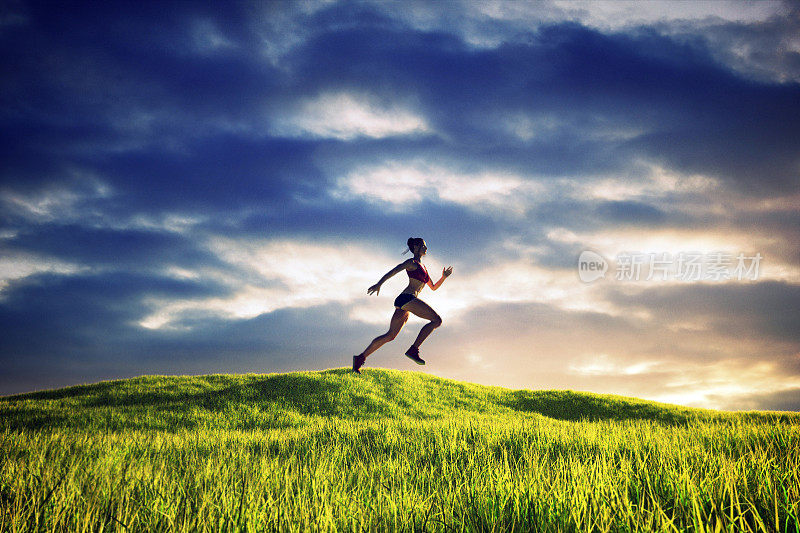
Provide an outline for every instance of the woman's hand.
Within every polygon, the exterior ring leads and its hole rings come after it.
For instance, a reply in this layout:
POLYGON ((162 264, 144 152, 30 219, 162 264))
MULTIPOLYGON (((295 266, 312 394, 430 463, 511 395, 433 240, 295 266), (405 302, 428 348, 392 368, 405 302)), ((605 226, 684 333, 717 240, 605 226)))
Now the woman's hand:
POLYGON ((452 273, 453 270, 452 266, 450 266, 448 267, 443 269, 442 276, 445 278, 449 277, 452 273))
POLYGON ((374 293, 379 296, 379 291, 381 286, 380 284, 376 284, 372 286, 367 290, 368 295, 370 295, 374 293))

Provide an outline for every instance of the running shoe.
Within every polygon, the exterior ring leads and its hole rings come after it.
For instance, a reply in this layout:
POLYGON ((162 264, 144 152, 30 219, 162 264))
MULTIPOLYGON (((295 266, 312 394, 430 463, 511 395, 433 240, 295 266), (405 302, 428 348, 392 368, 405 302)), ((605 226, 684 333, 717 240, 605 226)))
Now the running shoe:
POLYGON ((425 365, 425 361, 420 358, 419 353, 419 349, 415 346, 412 345, 405 354, 407 357, 419 365, 425 365))
POLYGON ((357 356, 353 356, 353 364, 352 371, 356 373, 360 374, 360 369, 363 365, 365 362, 366 357, 364 357, 360 355, 355 355, 357 356))

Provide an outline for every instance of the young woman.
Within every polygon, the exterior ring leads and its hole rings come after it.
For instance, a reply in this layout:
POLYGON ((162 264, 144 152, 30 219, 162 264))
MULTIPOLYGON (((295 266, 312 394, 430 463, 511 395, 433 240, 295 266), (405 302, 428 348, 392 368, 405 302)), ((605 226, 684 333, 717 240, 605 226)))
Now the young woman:
POLYGON ((409 277, 409 283, 405 290, 394 300, 395 310, 390 322, 389 331, 381 336, 376 337, 362 353, 353 357, 353 371, 359 373, 367 357, 383 345, 396 337, 408 319, 409 312, 430 321, 421 330, 413 345, 406 351, 405 355, 420 365, 426 364, 419 356, 419 347, 435 328, 439 327, 442 323, 441 317, 427 304, 417 297, 419 293, 426 284, 433 290, 437 290, 448 276, 452 274, 452 267, 443 268, 441 279, 434 284, 420 259, 427 253, 426 242, 421 238, 409 238, 407 242, 409 250, 413 253, 414 257, 398 265, 382 277, 380 281, 367 290, 368 294, 378 294, 382 284, 397 273, 405 270, 409 277))

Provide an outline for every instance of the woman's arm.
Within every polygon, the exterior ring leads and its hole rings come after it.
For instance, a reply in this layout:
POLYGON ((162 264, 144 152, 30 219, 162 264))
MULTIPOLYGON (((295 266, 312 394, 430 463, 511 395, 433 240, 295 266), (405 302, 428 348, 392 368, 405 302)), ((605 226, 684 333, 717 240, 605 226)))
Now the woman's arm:
POLYGON ((453 270, 452 265, 448 267, 443 269, 442 277, 439 281, 434 284, 433 285, 432 280, 429 279, 428 284, 433 291, 437 290, 441 286, 445 279, 451 275, 453 270))
POLYGON ((367 292, 370 294, 374 293, 379 294, 379 291, 382 284, 396 274, 406 269, 406 265, 412 260, 408 260, 398 265, 388 272, 381 278, 379 282, 369 288, 367 292))

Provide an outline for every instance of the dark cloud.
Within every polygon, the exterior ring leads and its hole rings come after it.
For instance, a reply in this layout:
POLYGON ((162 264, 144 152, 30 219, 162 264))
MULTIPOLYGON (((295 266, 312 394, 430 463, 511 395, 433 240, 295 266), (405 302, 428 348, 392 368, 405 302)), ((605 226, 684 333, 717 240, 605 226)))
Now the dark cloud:
POLYGON ((791 41, 800 31, 800 7, 794 0, 783 0, 784 14, 777 14, 759 22, 731 22, 712 19, 700 22, 678 21, 667 24, 655 25, 659 30, 675 39, 686 40, 697 43, 703 43, 719 61, 732 68, 742 75, 759 80, 773 82, 800 82, 800 52, 790 46, 791 41))
POLYGON ((210 281, 177 280, 165 277, 139 275, 122 271, 105 273, 67 275, 41 274, 14 281, 4 291, 4 297, 0 304, 4 334, 1 343, 4 354, 26 352, 33 346, 48 346, 57 352, 57 347, 75 346, 85 348, 99 340, 137 333, 131 329, 135 322, 142 319, 152 309, 145 299, 152 297, 169 298, 197 298, 228 294, 228 289, 210 281))
POLYGON ((599 215, 603 218, 623 225, 628 224, 642 226, 654 225, 662 222, 665 218, 665 214, 657 207, 640 202, 628 201, 611 201, 598 204, 596 208, 599 215))
MULTIPOLYGON (((129 376, 143 373, 142 360, 149 352, 142 348, 151 334, 136 324, 153 309, 146 298, 196 298, 225 294, 226 289, 208 281, 189 281, 117 272, 96 275, 86 274, 68 276, 51 274, 31 276, 13 282, 3 290, 3 298, 0 302, 0 328, 3 332, 0 344, 4 370, 0 384, 3 394, 25 390, 33 383, 37 386, 63 386, 71 383, 103 379, 114 376, 129 376)), ((171 354, 161 352, 165 359, 171 354)))
POLYGON ((338 24, 343 7, 317 12, 322 29, 288 56, 289 73, 274 69, 259 58, 240 13, 211 13, 207 9, 169 10, 161 23, 150 21, 148 11, 124 7, 89 13, 36 11, 31 16, 34 34, 50 37, 26 44, 35 56, 10 67, 15 83, 4 93, 15 104, 7 118, 13 137, 33 140, 12 142, 14 156, 4 181, 20 174, 54 179, 66 167, 78 165, 108 178, 135 201, 137 195, 168 205, 176 194, 204 209, 226 201, 244 201, 237 196, 246 191, 255 203, 290 192, 293 180, 324 188, 326 170, 310 162, 314 144, 252 139, 269 131, 269 112, 300 96, 346 90, 417 101, 427 121, 450 141, 435 149, 388 144, 373 154, 403 158, 422 156, 546 177, 624 171, 633 154, 664 162, 684 172, 705 172, 745 190, 766 193, 796 186, 799 86, 758 84, 723 70, 705 50, 650 32, 608 35, 573 24, 546 26, 531 34, 528 42, 477 50, 449 33, 411 31, 360 8, 362 24, 338 24), (232 39, 244 44, 222 57, 193 54, 186 50, 190 21, 205 16, 224 28, 240 28, 232 39), (517 138, 502 124, 515 116, 557 121, 531 139, 517 138), (40 58, 66 41, 66 60, 86 65, 92 75, 76 76, 77 65, 35 69, 40 58), (624 142, 603 135, 619 128, 643 133, 624 142), (96 29, 76 20, 106 21, 96 29), (225 128, 242 128, 240 135, 223 134, 225 128), (38 102, 28 91, 33 85, 42 95, 38 102), (105 149, 114 151, 98 161, 105 149))
POLYGON ((141 211, 150 211, 187 209, 212 215, 221 211, 255 207, 275 210, 291 200, 292 193, 301 194, 309 187, 324 185, 320 171, 310 159, 312 146, 305 142, 282 140, 253 140, 235 136, 218 136, 196 143, 189 151, 168 153, 157 151, 130 153, 108 158, 95 165, 125 197, 127 205, 141 211))
POLYGON ((40 275, 12 284, 0 306, 0 327, 4 332, 0 345, 4 366, 0 387, 4 395, 34 389, 153 373, 201 374, 223 372, 272 372, 345 366, 376 333, 374 327, 343 319, 348 310, 336 304, 303 309, 282 309, 250 319, 226 319, 201 311, 188 311, 168 330, 147 330, 137 324, 153 309, 147 300, 151 297, 191 299, 228 294, 226 289, 210 283, 118 274, 89 276, 69 276, 40 275), (339 351, 331 350, 331 339, 338 339, 339 351))
POLYGON ((503 45, 493 49, 472 49, 453 36, 381 29, 352 29, 322 34, 295 52, 296 75, 316 91, 327 88, 396 92, 398 86, 419 99, 432 125, 454 141, 454 149, 477 148, 480 159, 492 151, 488 160, 539 174, 562 175, 623 169, 630 156, 637 154, 670 164, 681 171, 708 173, 744 190, 763 193, 784 191, 796 185, 799 85, 775 85, 743 79, 720 67, 706 50, 650 32, 605 35, 573 24, 547 26, 532 34, 528 44, 503 45), (544 137, 529 141, 500 136, 494 123, 515 114, 558 118, 559 126, 544 137), (617 129, 642 130, 642 134, 629 141, 592 140, 598 133, 617 129))
POLYGON ((126 272, 159 272, 169 265, 191 269, 202 267, 220 268, 226 266, 211 253, 197 248, 199 243, 186 237, 167 232, 139 230, 116 230, 101 228, 89 228, 78 225, 51 225, 38 225, 35 230, 31 230, 6 241, 5 253, 28 252, 98 268, 109 268, 126 272))

